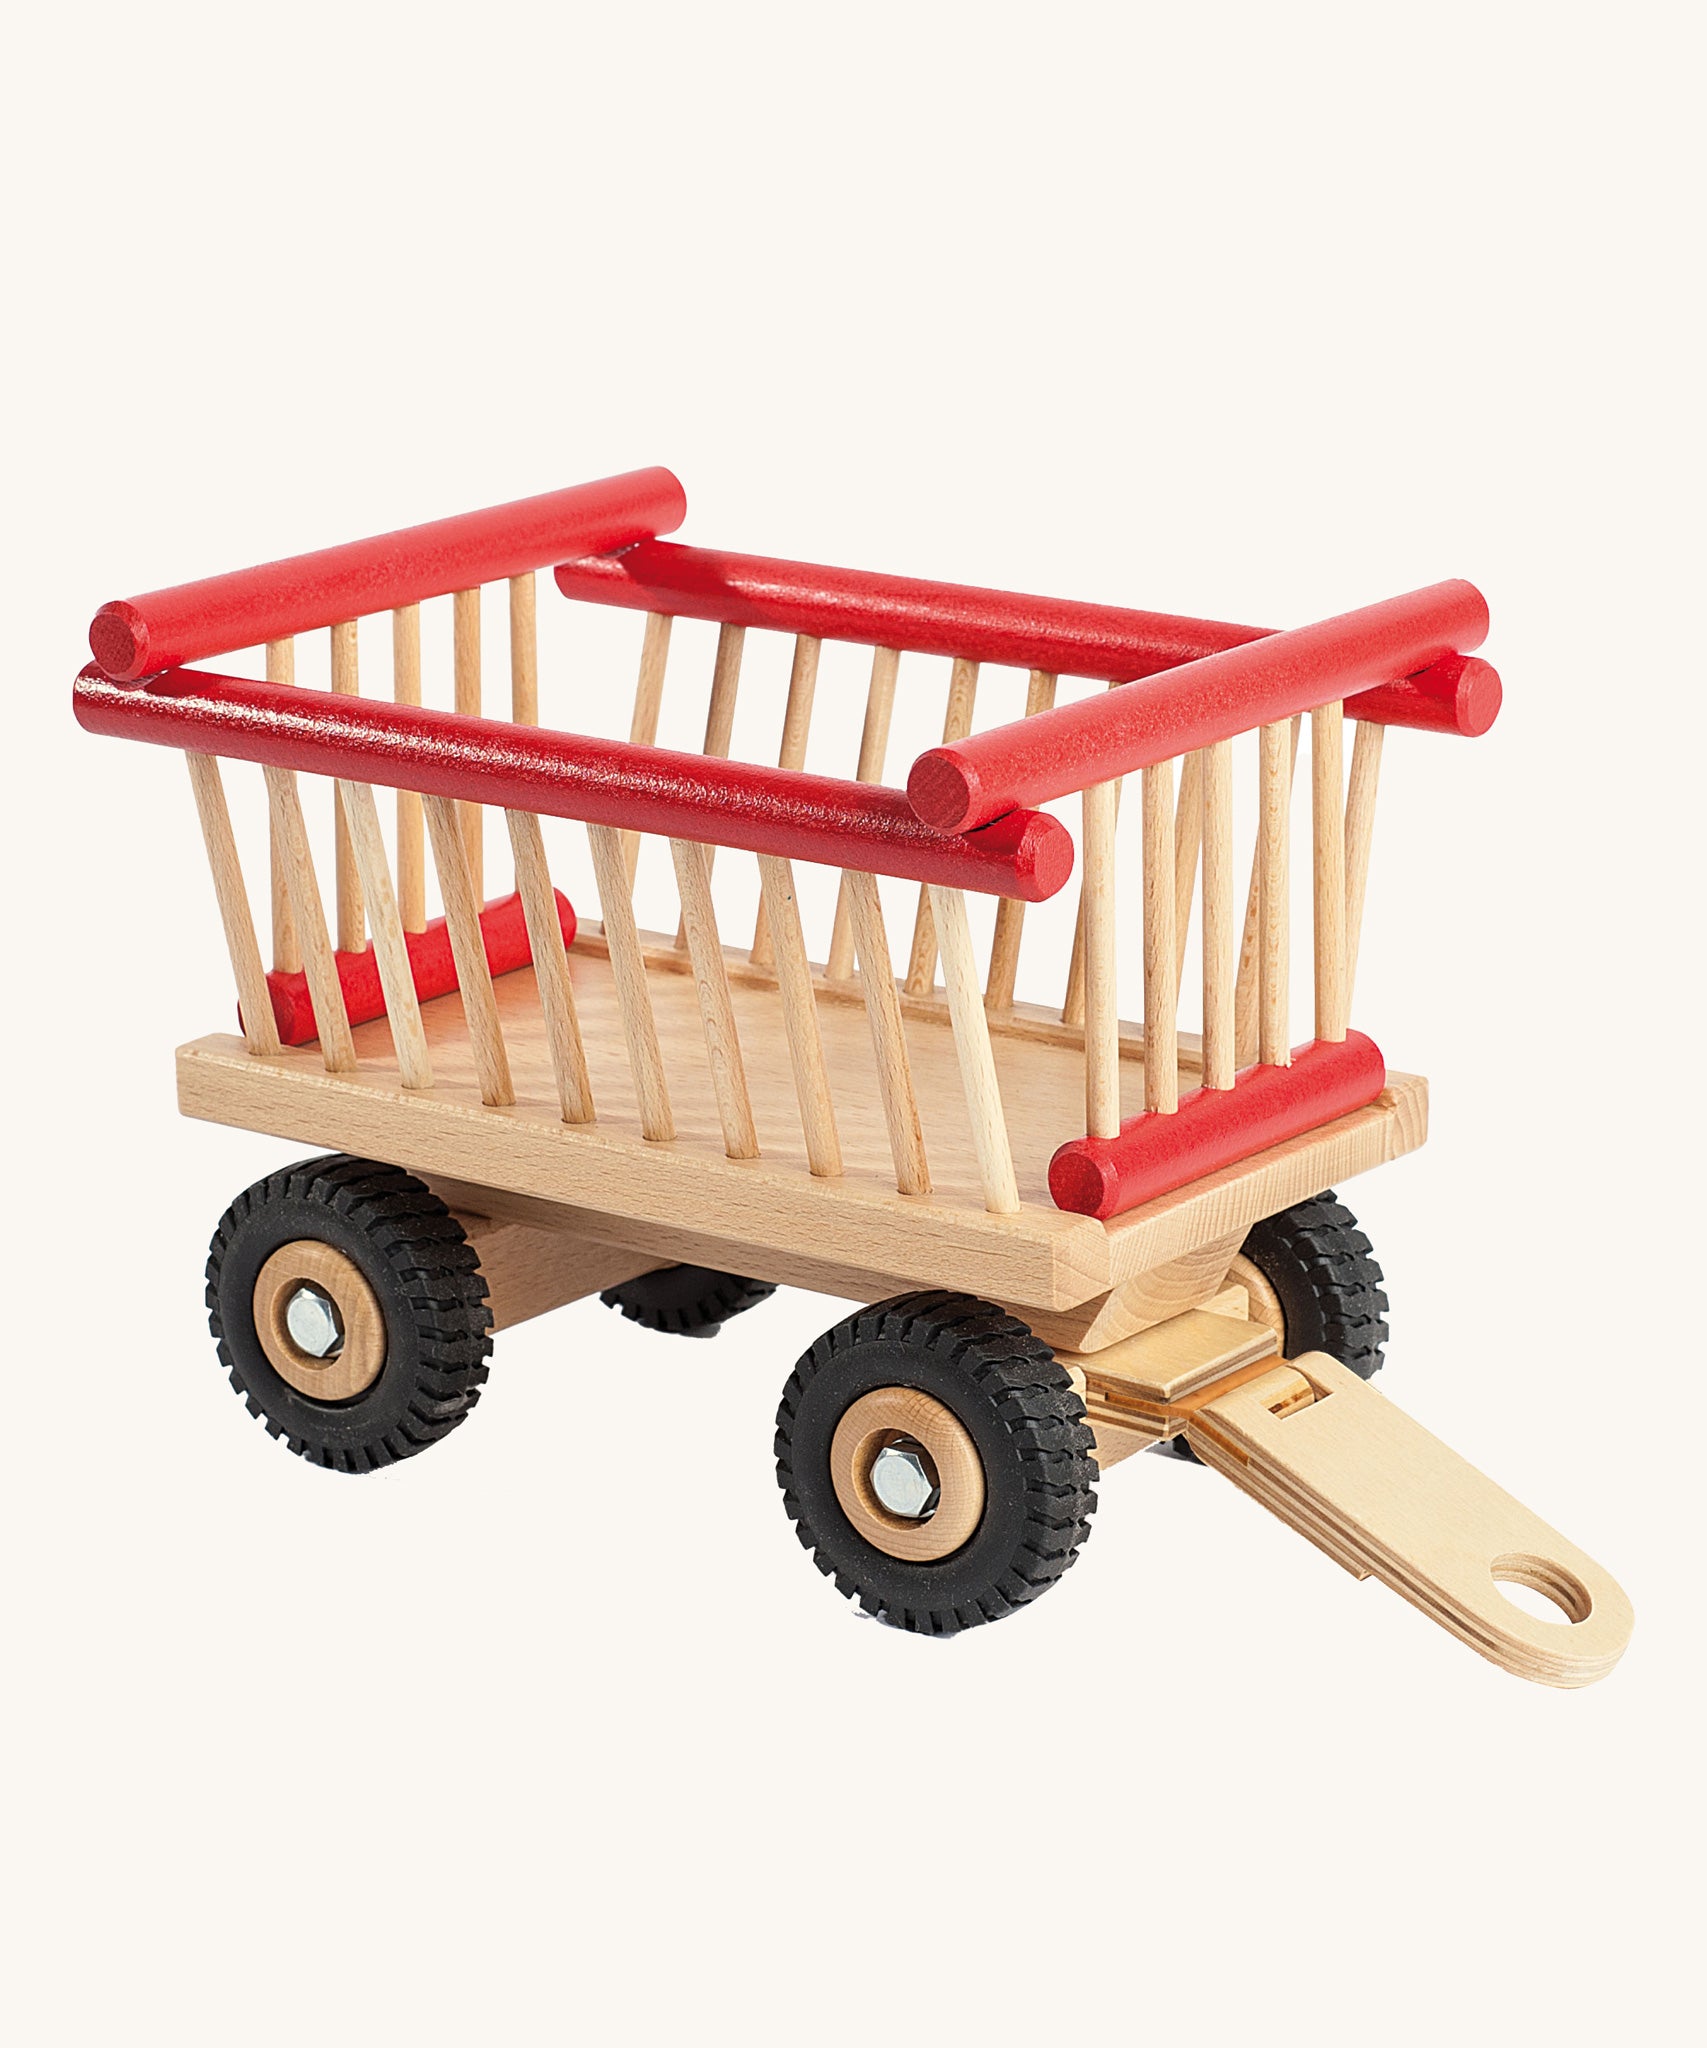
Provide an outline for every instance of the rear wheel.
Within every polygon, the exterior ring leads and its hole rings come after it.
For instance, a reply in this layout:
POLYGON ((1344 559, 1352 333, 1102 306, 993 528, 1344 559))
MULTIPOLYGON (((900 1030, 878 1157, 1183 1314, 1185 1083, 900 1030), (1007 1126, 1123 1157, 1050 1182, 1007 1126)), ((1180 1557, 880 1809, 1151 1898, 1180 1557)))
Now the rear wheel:
POLYGON ((1050 1588, 1072 1563, 1089 1531, 1097 1469, 1083 1404, 1053 1353, 1022 1324, 991 1305, 965 1296, 926 1292, 884 1302, 835 1326, 803 1356, 785 1388, 778 1415, 776 1453, 785 1506, 816 1566, 871 1615, 912 1632, 941 1636, 1005 1616, 1050 1588))
POLYGON ((487 1287, 460 1225, 423 1183, 399 1169, 341 1155, 310 1159, 259 1181, 230 1204, 213 1237, 206 1272, 210 1327, 232 1384, 254 1414, 295 1453, 329 1469, 360 1474, 399 1461, 443 1440, 477 1403, 491 1348, 487 1287))

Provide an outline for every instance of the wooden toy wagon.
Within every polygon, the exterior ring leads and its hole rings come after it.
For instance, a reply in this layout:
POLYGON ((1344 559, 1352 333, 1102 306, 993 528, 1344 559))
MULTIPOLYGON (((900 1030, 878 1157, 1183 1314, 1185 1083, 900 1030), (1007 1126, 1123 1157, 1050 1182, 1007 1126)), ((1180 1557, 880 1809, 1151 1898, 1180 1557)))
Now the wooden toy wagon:
MULTIPOLYGON (((1382 742, 1388 727, 1478 735, 1500 704, 1479 593, 1452 581, 1284 633, 716 552, 662 541, 686 513, 676 479, 652 469, 102 607, 74 699, 84 727, 185 753, 238 989, 242 1035, 205 1036, 177 1054, 185 1113, 330 1148, 238 1195, 213 1236, 206 1295, 221 1359, 253 1414, 313 1463, 362 1473, 428 1448, 465 1420, 486 1377, 492 1330, 591 1293, 656 1331, 705 1335, 786 1283, 873 1304, 827 1331, 786 1380, 775 1440, 786 1509, 821 1570, 885 1621, 935 1635, 1006 1615, 1055 1583, 1087 1537, 1098 1471, 1149 1445, 1188 1448, 1360 1576, 1375 1575, 1493 1661, 1544 1683, 1582 1685, 1612 1667, 1632 1625, 1626 1597, 1599 1567, 1374 1392, 1388 1305, 1368 1242, 1329 1188, 1423 1142, 1426 1087, 1349 1024, 1382 742), (539 726, 535 574, 549 568, 563 597, 645 617, 628 742, 539 726), (803 767, 823 643, 873 650, 855 775, 833 780, 803 767), (747 635, 793 637, 776 765, 729 759, 747 635), (220 763, 261 764, 270 830, 272 967, 262 960, 220 763), (656 746, 673 620, 717 624, 710 678, 669 677, 706 703, 701 753, 656 746), (947 668, 943 741, 914 760, 904 791, 882 780, 903 656, 920 677, 947 668), (1314 1027, 1294 1045, 1289 1005, 1293 810, 1308 811, 1314 1027), (507 581, 510 716, 482 715, 482 586, 507 581), (599 917, 553 888, 541 817, 586 825, 599 917), (455 709, 422 707, 421 602, 451 598, 455 709), (1054 914, 1068 973, 1058 1005, 1015 1000, 1022 939, 1054 914), (642 834, 668 841, 680 924, 638 929, 633 884, 642 834), (329 930, 305 821, 303 776, 335 781, 335 913, 329 930), (1120 919, 1143 922, 1143 1028, 1119 1020, 1114 956, 1120 919), (838 872, 814 964, 795 886, 803 862, 838 872), (502 812, 515 886, 486 900, 485 811, 502 812), (1201 1034, 1176 1028, 1191 926, 1200 928, 1201 1034), (330 691, 295 684, 296 640, 329 633, 330 691), (1118 875, 1116 820, 1124 777, 1139 783, 1133 873, 1118 875), (1255 802, 1250 874, 1235 870, 1235 768, 1255 802), (723 879, 749 884, 757 855, 757 923, 732 932, 723 879), (265 682, 189 664, 265 646, 265 682), (1520 1610, 1500 1582, 1545 1593, 1561 1622, 1520 1610), (382 612, 388 689, 359 693, 378 658, 382 612), (398 791, 389 850, 374 786, 398 791), (1308 794, 1292 792, 1307 717, 1308 794), (443 914, 427 915, 428 842, 443 914), (1357 722, 1347 784, 1342 724, 1357 722)), ((570 702, 609 701, 605 672, 569 678, 570 702)))

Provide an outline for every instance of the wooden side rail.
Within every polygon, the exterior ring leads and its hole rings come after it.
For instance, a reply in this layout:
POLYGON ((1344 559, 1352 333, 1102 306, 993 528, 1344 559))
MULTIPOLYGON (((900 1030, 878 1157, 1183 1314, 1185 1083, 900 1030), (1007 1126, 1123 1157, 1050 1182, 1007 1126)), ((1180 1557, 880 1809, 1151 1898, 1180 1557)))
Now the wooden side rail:
MULTIPOLYGON (((768 951, 812 1175, 839 1178, 843 1162, 794 880, 793 857, 839 861, 850 951, 856 952, 897 1191, 929 1200, 932 1185, 876 875, 894 873, 928 891, 927 926, 943 950, 947 1009, 961 1068, 985 1205, 1000 1215, 1016 1211, 1019 1196, 965 904, 965 885, 1042 901, 1071 871, 1071 842, 1055 820, 1005 821, 995 832, 957 841, 918 826, 901 792, 666 753, 650 746, 592 741, 479 719, 479 594, 457 601, 457 713, 420 709, 418 612, 403 606, 393 615, 393 704, 364 702, 355 691, 355 632, 338 632, 334 693, 177 670, 132 687, 86 671, 76 686, 77 715, 87 728, 178 746, 194 735, 191 765, 251 1051, 262 1058, 316 1039, 330 1072, 356 1068, 352 1024, 387 1015, 402 1085, 429 1091, 436 1083, 421 1016, 422 999, 459 988, 480 1102, 502 1110, 517 1096, 493 975, 532 960, 563 1120, 589 1123, 596 1113, 565 951, 575 916, 551 885, 538 812, 585 817, 618 1014, 644 1140, 672 1144, 678 1133, 633 899, 633 866, 623 839, 681 817, 687 829, 671 843, 725 1151, 734 1159, 760 1156, 736 1019, 709 883, 716 842, 759 853, 768 951), (301 969, 263 974, 213 747, 263 766, 301 969), (385 855, 372 785, 405 777, 437 869, 445 914, 410 931, 385 855), (335 948, 310 854, 296 777, 306 771, 337 776, 339 840, 348 869, 335 948), (518 894, 482 907, 471 817, 486 800, 506 808, 518 894), (559 800, 517 803, 544 784, 559 800)), ((782 746, 785 764, 802 758, 818 643, 799 640, 782 746)), ((669 622, 648 618, 635 730, 656 731, 669 622)), ((707 743, 726 748, 740 651, 737 628, 720 642, 707 743)), ((875 662, 864 769, 877 772, 897 656, 875 662)), ((512 708, 533 712, 533 649, 512 624, 512 708)), ((971 664, 951 693, 950 732, 969 725, 971 664)), ((527 617, 527 592, 512 585, 512 617, 527 617)), ((410 812, 399 811, 399 873, 410 812)), ((294 673, 293 641, 274 669, 294 673)))
POLYGON ((651 468, 105 604, 90 626, 90 648, 100 669, 116 680, 134 680, 152 673, 554 565, 572 556, 621 548, 679 526, 687 510, 682 486, 667 469, 651 468))
MULTIPOLYGON (((1273 629, 704 549, 651 539, 619 553, 587 554, 559 563, 555 578, 564 595, 577 600, 978 662, 1125 683, 1276 636, 1273 629)), ((1413 674, 1365 689, 1355 714, 1361 720, 1473 735, 1486 729, 1498 707, 1498 680, 1485 663, 1440 663, 1425 680, 1413 674)))
POLYGON ((76 679, 73 709, 86 730, 266 765, 418 790, 423 794, 686 838, 921 882, 1043 902, 1064 886, 1073 866, 1072 838, 1047 814, 1013 814, 985 832, 951 837, 919 824, 901 791, 429 710, 295 689, 191 670, 172 670, 139 686, 115 684, 91 666, 76 679))
POLYGON ((561 592, 572 599, 829 639, 1122 682, 1263 637, 1266 629, 645 540, 622 553, 562 560, 555 574, 561 592))
MULTIPOLYGON (((508 1108, 517 1100, 485 927, 494 907, 480 910, 456 799, 427 794, 422 807, 445 906, 444 929, 452 953, 480 1102, 490 1109, 508 1108)), ((643 1140, 669 1145, 678 1133, 622 836, 611 825, 591 824, 588 831, 613 987, 643 1140)), ((817 1178, 838 1179, 844 1169, 818 1016, 819 989, 809 967, 790 860, 761 854, 761 875, 774 943, 779 1007, 798 1100, 808 1171, 817 1178)), ((999 1215, 1017 1211, 1019 1196, 962 890, 932 887, 931 903, 948 979, 948 1000, 985 1205, 999 1215)), ((898 1193, 928 1199, 931 1189, 921 1122, 875 876, 849 870, 846 891, 871 1030, 876 1086, 889 1134, 898 1193)), ((696 840, 672 841, 715 1101, 729 1158, 761 1156, 730 982, 710 890, 708 847, 696 840)), ((511 810, 508 822, 549 1051, 564 1122, 590 1124, 596 1115, 563 934, 537 815, 511 810)), ((340 781, 338 788, 374 926, 375 948, 400 1081, 406 1089, 429 1090, 436 1086, 409 949, 387 863, 372 786, 340 781)), ((264 768, 287 868, 325 1067, 334 1074, 356 1071, 355 1045, 291 771, 264 768)), ((281 1051, 216 758, 193 752, 187 757, 252 1055, 273 1059, 281 1051)))
POLYGON ((1499 706, 1499 678, 1489 666, 1464 657, 1487 636, 1488 610, 1479 592, 1465 581, 1451 581, 1212 655, 1149 679, 929 750, 914 761, 908 791, 920 818, 946 832, 965 831, 1014 809, 1076 793, 1093 780, 1109 780, 1365 691, 1409 687, 1431 706, 1448 703, 1468 721, 1467 737, 1486 730, 1499 706))
POLYGON ((1176 814, 1172 762, 1143 768, 1144 1107, 1140 1115, 1119 1116, 1120 1047, 1110 998, 1115 946, 1114 783, 1084 791, 1083 910, 1086 1095, 1085 1137, 1062 1144, 1051 1163, 1050 1186, 1058 1206, 1104 1220, 1364 1106, 1386 1085, 1383 1061, 1373 1042, 1349 1029, 1351 983, 1364 897, 1379 751, 1360 735, 1350 793, 1344 783, 1343 706, 1319 706, 1311 716, 1311 890, 1315 1035, 1295 1049, 1290 1034, 1292 788, 1300 720, 1281 720, 1260 726, 1256 738, 1257 820, 1244 930, 1234 941, 1233 742, 1225 738, 1186 758, 1176 814), (1203 882, 1201 1086, 1182 1096, 1175 1017, 1198 868, 1203 882))

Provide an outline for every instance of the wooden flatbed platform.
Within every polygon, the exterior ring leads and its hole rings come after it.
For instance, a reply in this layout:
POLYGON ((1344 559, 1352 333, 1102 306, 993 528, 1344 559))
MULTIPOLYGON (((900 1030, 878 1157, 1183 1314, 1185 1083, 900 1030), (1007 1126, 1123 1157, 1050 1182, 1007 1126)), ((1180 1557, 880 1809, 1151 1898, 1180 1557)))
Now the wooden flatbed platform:
MULTIPOLYGON (((506 1196, 505 1209, 521 1221, 535 1202, 580 1212, 588 1237, 853 1298, 876 1298, 909 1285, 941 1285, 1047 1309, 1071 1309, 1331 1184, 1417 1147, 1426 1133, 1426 1082, 1397 1074, 1372 1106, 1105 1224, 1056 1210, 1046 1191, 1049 1157, 1083 1120, 1084 1068, 1079 1035, 1026 1020, 993 1029, 995 1057, 1023 1207, 1011 1217, 986 1213, 949 1018, 940 1004, 909 1003, 906 1030, 933 1185, 929 1196, 899 1195, 872 1077, 872 1044, 858 987, 820 984, 819 1019, 845 1171, 835 1180, 809 1174, 781 1009, 769 975, 731 973, 731 990, 762 1157, 741 1162, 725 1156, 693 979, 663 939, 649 946, 649 986, 678 1135, 666 1144, 643 1139, 610 964, 596 929, 570 948, 571 975, 598 1119, 591 1126, 562 1123, 533 970, 504 975, 494 984, 517 1097, 514 1107, 482 1106, 460 998, 448 995, 421 1007, 436 1086, 417 1093, 401 1088, 385 1021, 356 1027, 357 1074, 329 1075, 314 1044, 256 1059, 237 1035, 204 1037, 178 1052, 180 1104, 187 1115, 380 1158, 506 1196)), ((1143 1108, 1143 1060, 1128 1039, 1120 1064, 1123 1112, 1143 1108)))

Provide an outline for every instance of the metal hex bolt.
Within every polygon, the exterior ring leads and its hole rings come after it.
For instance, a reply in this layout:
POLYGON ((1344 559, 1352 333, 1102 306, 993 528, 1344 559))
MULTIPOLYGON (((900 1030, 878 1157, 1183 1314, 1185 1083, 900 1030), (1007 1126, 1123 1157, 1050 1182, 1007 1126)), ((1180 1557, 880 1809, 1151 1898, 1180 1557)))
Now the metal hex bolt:
POLYGON ((291 1341, 309 1357, 325 1360, 335 1357, 342 1348, 343 1332, 335 1304, 322 1290, 303 1282, 294 1291, 285 1309, 285 1323, 291 1341))
POLYGON ((940 1485, 924 1450, 908 1439, 882 1447, 873 1463, 870 1478, 872 1490, 882 1507, 898 1517, 920 1521, 934 1511, 940 1499, 940 1485))

